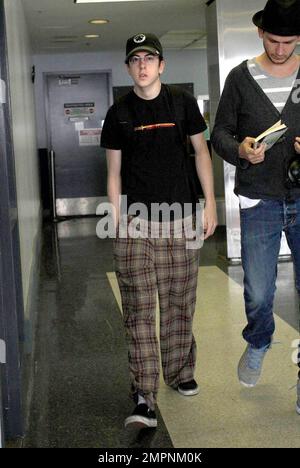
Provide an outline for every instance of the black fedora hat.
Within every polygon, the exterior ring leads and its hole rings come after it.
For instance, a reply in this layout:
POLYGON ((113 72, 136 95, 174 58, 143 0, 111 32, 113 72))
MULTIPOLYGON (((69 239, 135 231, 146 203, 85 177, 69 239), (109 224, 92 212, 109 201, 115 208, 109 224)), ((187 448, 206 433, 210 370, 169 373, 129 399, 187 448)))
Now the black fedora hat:
POLYGON ((300 35, 300 0, 268 0, 264 10, 259 11, 253 16, 252 20, 255 25, 263 30, 278 36, 289 36, 300 35))

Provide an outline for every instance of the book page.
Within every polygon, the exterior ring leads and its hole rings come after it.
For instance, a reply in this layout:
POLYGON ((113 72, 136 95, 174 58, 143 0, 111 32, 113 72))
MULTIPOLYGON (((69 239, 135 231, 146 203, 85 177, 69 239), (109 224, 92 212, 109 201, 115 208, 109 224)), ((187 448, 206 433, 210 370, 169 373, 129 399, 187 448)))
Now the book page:
POLYGON ((261 143, 265 143, 267 146, 266 150, 269 150, 282 136, 287 130, 287 127, 283 128, 282 129, 275 132, 270 133, 264 137, 261 141, 261 143))
POLYGON ((279 120, 279 121, 262 133, 257 137, 255 139, 256 142, 260 141, 266 136, 272 133, 276 132, 280 130, 287 129, 286 125, 281 123, 281 120, 279 120))

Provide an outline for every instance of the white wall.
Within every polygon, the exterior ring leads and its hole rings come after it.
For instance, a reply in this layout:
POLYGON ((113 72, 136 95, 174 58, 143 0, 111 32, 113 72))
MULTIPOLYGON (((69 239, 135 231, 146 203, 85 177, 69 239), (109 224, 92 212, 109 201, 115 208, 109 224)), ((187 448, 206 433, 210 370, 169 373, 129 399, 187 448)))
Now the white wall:
POLYGON ((5 0, 5 7, 7 34, 10 89, 12 112, 12 121, 16 176, 17 198, 19 222, 20 244, 23 288, 25 312, 27 308, 27 302, 30 284, 30 275, 36 249, 35 244, 40 222, 40 204, 37 147, 36 140, 34 98, 33 86, 31 82, 31 76, 32 58, 30 45, 23 8, 22 0, 5 0))
MULTIPOLYGON (((127 73, 124 63, 124 52, 113 51, 109 52, 77 54, 39 55, 34 56, 34 62, 36 69, 36 79, 35 88, 37 121, 38 143, 39 148, 47 147, 47 140, 45 114, 45 103, 44 74, 54 72, 62 73, 71 72, 77 73, 87 71, 109 71, 112 75, 112 86, 123 86, 132 84, 131 80, 127 73)), ((172 83, 193 82, 194 84, 195 96, 208 93, 207 62, 205 50, 189 51, 170 51, 166 50, 164 55, 166 62, 166 68, 161 81, 172 83)))

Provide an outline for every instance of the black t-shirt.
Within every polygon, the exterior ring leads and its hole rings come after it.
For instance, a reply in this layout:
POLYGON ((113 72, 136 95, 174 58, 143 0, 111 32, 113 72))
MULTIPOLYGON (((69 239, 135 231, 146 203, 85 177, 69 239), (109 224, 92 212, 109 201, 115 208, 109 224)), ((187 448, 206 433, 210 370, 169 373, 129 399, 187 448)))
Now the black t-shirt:
MULTIPOLYGON (((119 120, 116 103, 108 111, 102 131, 101 146, 107 149, 122 150, 122 163, 121 168, 122 194, 128 196, 128 205, 135 202, 143 203, 149 208, 152 203, 166 203, 171 204, 177 202, 181 204, 194 202, 191 188, 188 181, 186 155, 183 146, 180 133, 176 127, 175 118, 172 114, 166 89, 163 85, 160 93, 154 100, 144 100, 137 96, 134 91, 130 92, 126 98, 130 111, 130 115, 133 122, 133 128, 130 134, 124 130, 126 123, 119 120)), ((183 95, 186 135, 193 135, 205 131, 206 125, 200 112, 195 97, 185 92, 181 91, 183 95)))

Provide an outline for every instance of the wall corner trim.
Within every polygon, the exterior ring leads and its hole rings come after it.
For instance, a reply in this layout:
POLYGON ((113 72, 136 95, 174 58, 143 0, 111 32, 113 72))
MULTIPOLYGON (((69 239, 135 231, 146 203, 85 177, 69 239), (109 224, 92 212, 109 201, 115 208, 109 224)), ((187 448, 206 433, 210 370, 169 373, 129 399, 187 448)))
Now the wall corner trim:
POLYGON ((6 84, 4 80, 0 79, 0 104, 5 104, 6 102, 6 84))

